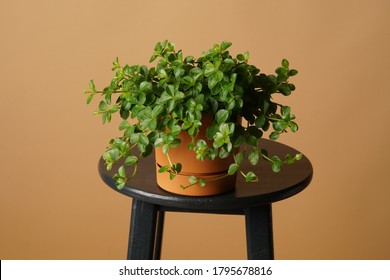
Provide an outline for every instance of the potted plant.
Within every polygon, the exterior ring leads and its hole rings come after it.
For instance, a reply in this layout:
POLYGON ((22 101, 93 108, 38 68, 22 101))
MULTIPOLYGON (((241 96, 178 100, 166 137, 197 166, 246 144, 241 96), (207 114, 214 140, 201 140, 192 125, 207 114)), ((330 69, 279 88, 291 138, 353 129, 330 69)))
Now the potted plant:
POLYGON ((101 115, 103 123, 110 122, 113 114, 118 114, 123 120, 118 127, 122 135, 112 140, 103 155, 108 170, 112 170, 114 163, 120 162, 114 178, 118 189, 122 189, 128 180, 136 174, 139 161, 148 156, 155 150, 156 158, 157 182, 159 186, 169 191, 186 195, 208 195, 226 191, 233 187, 236 174, 244 175, 246 182, 255 182, 259 179, 252 170, 242 170, 241 163, 247 159, 253 166, 258 164, 259 160, 265 160, 270 163, 273 171, 278 172, 283 164, 290 164, 301 158, 302 154, 292 155, 288 154, 283 158, 269 155, 260 145, 260 139, 264 136, 264 132, 269 131, 268 137, 275 141, 280 135, 288 130, 296 132, 298 128, 290 107, 273 101, 273 95, 289 96, 295 89, 295 85, 289 82, 289 78, 296 75, 298 71, 290 68, 288 61, 284 58, 274 74, 263 74, 257 67, 250 64, 248 52, 234 56, 229 53, 230 42, 222 42, 196 58, 192 56, 185 56, 181 50, 177 51, 173 42, 164 41, 156 44, 149 63, 158 62, 152 67, 133 65, 121 65, 118 58, 113 62, 114 77, 109 85, 102 90, 97 90, 92 79, 89 84, 90 89, 85 91, 88 105, 97 94, 101 99, 95 114, 101 115), (212 174, 204 174, 198 169, 203 167, 212 174), (185 152, 190 154, 190 160, 182 158, 185 152), (214 163, 219 163, 223 167, 212 167, 214 163), (189 167, 194 160, 196 167, 189 167), (205 193, 208 188, 212 193, 205 193), (223 188, 228 185, 228 189, 223 188))

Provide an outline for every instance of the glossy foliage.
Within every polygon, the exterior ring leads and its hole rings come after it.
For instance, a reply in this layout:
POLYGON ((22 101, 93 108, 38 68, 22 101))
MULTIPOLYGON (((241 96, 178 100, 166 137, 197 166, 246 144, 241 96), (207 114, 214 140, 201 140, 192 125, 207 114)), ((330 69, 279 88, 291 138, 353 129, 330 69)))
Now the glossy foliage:
MULTIPOLYGON (((240 172, 249 183, 259 179, 251 170, 242 170, 241 166, 242 160, 248 160, 252 165, 256 165, 260 159, 264 159, 271 164, 273 171, 278 172, 284 163, 289 164, 300 159, 301 155, 287 155, 283 160, 276 156, 269 156, 267 152, 259 146, 259 140, 266 131, 270 130, 269 136, 270 140, 277 140, 281 134, 289 130, 296 133, 298 126, 290 107, 273 102, 272 97, 275 93, 288 97, 295 89, 295 85, 289 82, 289 78, 296 75, 298 71, 290 68, 289 62, 284 58, 274 74, 267 75, 261 72, 256 66, 249 64, 249 53, 238 54, 234 57, 229 53, 230 41, 217 44, 197 58, 190 56, 184 56, 182 50, 176 51, 174 43, 166 41, 156 43, 150 62, 156 64, 151 67, 136 65, 122 65, 117 58, 113 63, 114 77, 109 85, 102 90, 97 90, 92 79, 89 84, 90 89, 85 91, 88 105, 97 94, 100 98, 96 115, 101 115, 103 123, 110 122, 113 114, 119 114, 123 120, 118 129, 123 133, 120 137, 111 140, 103 156, 109 171, 115 162, 125 159, 115 175, 117 186, 120 190, 130 178, 136 174, 138 161, 149 155, 155 147, 161 147, 169 160, 169 151, 181 144, 177 134, 183 132, 188 133, 193 140, 187 147, 195 151, 195 156, 198 160, 221 158, 225 158, 234 153, 234 161, 225 177, 240 172), (206 113, 214 116, 214 122, 207 129, 207 139, 195 139, 202 124, 202 117, 206 113), (250 146, 250 150, 236 151, 244 142, 250 146), (243 124, 237 120, 244 119, 243 124), (136 120, 130 123, 129 118, 136 120)), ((169 165, 161 167, 160 172, 169 172, 172 180, 182 170, 182 164, 169 161, 169 165)), ((187 187, 197 184, 203 187, 208 183, 191 175, 187 187)))

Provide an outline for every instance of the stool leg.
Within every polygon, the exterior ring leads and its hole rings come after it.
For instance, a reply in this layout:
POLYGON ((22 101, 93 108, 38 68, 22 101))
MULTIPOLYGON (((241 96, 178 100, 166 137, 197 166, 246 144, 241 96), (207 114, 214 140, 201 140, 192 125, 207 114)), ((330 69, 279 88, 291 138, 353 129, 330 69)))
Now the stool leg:
POLYGON ((127 259, 132 260, 150 260, 153 258, 155 235, 156 229, 157 207, 156 205, 133 199, 132 205, 132 209, 130 225, 130 230, 128 248, 128 252, 127 259))
POLYGON ((165 212, 160 210, 158 211, 157 224, 157 228, 155 244, 154 256, 153 259, 156 260, 160 260, 161 255, 162 239, 163 233, 163 229, 165 213, 165 212))
POLYGON ((260 206, 251 208, 247 208, 244 210, 245 214, 246 231, 247 245, 247 254, 249 260, 270 260, 274 259, 273 241, 272 218, 272 208, 271 204, 266 204, 260 206))

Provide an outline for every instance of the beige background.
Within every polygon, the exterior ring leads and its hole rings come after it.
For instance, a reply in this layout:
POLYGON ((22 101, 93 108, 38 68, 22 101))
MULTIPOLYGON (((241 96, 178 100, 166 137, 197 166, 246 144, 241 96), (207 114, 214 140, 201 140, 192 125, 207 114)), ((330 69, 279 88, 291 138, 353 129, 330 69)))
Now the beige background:
MULTIPOLYGON (((281 141, 301 150, 312 160, 315 170, 312 184, 303 193, 290 199, 274 204, 275 255, 277 259, 386 259, 390 258, 389 147, 390 2, 385 0, 359 1, 257 1, 253 0, 229 1, 182 1, 176 0, 154 1, 100 1, 0 0, 0 143, 1 151, 0 174, 0 259, 123 259, 126 255, 131 200, 112 191, 101 181, 97 173, 97 162, 109 139, 117 135, 117 120, 110 126, 103 126, 99 119, 92 115, 96 105, 86 107, 83 92, 92 77, 99 88, 106 86, 112 77, 111 63, 117 55, 125 64, 147 64, 156 42, 169 39, 187 54, 199 55, 201 51, 224 39, 233 42, 232 52, 250 51, 251 61, 265 72, 272 72, 283 58, 288 58, 291 65, 301 72, 295 80, 297 91, 288 101, 298 118, 300 129, 297 134, 282 136, 281 141)), ((162 259, 246 259, 244 217, 169 213, 167 217, 162 259)))

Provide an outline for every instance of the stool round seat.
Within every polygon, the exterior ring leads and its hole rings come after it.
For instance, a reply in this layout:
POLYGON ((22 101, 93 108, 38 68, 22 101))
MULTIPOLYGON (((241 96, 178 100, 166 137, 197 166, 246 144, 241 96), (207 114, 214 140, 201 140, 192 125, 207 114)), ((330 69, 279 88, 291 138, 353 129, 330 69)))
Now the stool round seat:
MULTIPOLYGON (((256 255, 251 248, 248 248, 248 258, 273 258, 271 203, 288 198, 304 190, 310 184, 313 174, 313 168, 308 158, 304 156, 298 161, 291 165, 284 165, 279 173, 274 173, 268 163, 261 160, 257 166, 253 166, 244 159, 242 169, 248 171, 254 171, 260 179, 255 183, 246 183, 242 175, 237 174, 236 188, 232 191, 218 195, 197 197, 172 194, 157 186, 154 154, 140 160, 136 176, 130 179, 122 190, 117 190, 113 176, 118 168, 114 165, 111 171, 107 171, 104 161, 101 157, 98 165, 99 173, 104 182, 114 190, 122 194, 133 198, 133 212, 137 210, 137 204, 148 205, 156 217, 152 217, 151 235, 155 235, 155 229, 160 235, 157 239, 153 236, 152 244, 147 255, 133 254, 135 243, 129 239, 128 258, 159 258, 160 252, 156 252, 155 245, 161 246, 161 238, 162 232, 163 215, 165 211, 208 213, 241 214, 246 216, 247 235, 248 243, 253 237, 248 228, 254 227, 253 223, 267 224, 268 230, 268 248, 271 252, 263 256, 256 255), (161 223, 160 228, 155 225, 157 220, 161 223), (260 217, 264 218, 262 223, 260 217)), ((287 152, 294 155, 300 151, 283 144, 265 139, 260 142, 262 148, 267 149, 271 156, 276 155, 282 159, 287 152)), ((141 217, 141 214, 132 213, 130 236, 137 239, 132 232, 136 226, 136 215, 145 222, 145 217, 141 217)), ((261 243, 257 249, 265 244, 261 243)))
MULTIPOLYGON (((151 203, 156 203, 160 205, 197 210, 239 209, 239 208, 255 206, 266 203, 272 203, 287 198, 296 194, 303 190, 310 182, 312 178, 312 167, 310 162, 305 156, 300 160, 291 165, 285 165, 280 172, 274 173, 271 169, 270 165, 264 161, 260 162, 257 166, 252 166, 246 161, 243 162, 243 170, 255 170, 259 178, 259 182, 253 183, 246 183, 243 177, 237 174, 236 190, 224 194, 204 197, 192 197, 172 194, 158 187, 156 181, 154 155, 141 159, 138 168, 137 175, 128 181, 127 185, 121 190, 116 189, 114 178, 112 178, 116 171, 114 167, 109 173, 106 169, 103 158, 99 162, 99 172, 104 182, 113 189, 125 195, 151 203)), ((287 153, 294 154, 299 152, 291 147, 278 143, 266 140, 262 142, 262 147, 268 150, 270 154, 282 156, 287 153)))

